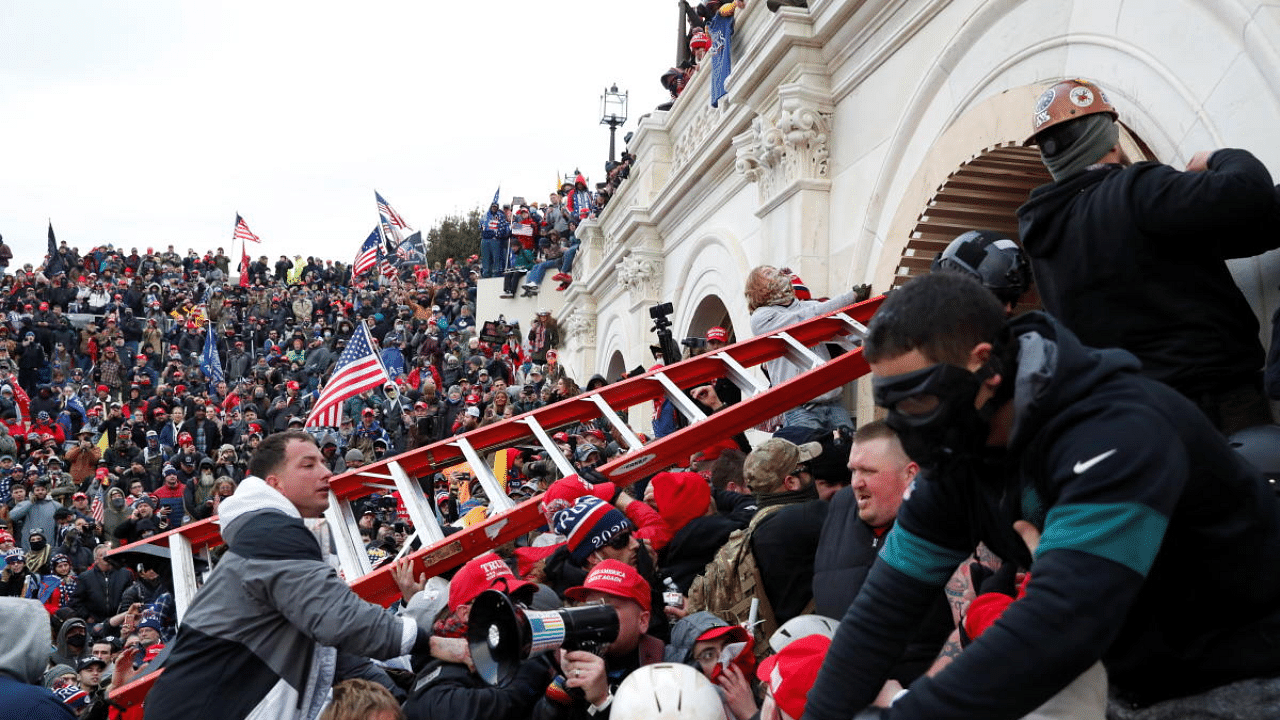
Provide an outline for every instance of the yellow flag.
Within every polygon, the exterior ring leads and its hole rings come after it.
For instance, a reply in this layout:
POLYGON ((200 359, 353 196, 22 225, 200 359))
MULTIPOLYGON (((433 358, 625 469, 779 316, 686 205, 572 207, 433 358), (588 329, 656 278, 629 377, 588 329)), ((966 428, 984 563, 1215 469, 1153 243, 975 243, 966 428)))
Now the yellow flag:
POLYGON ((100 435, 100 437, 97 443, 97 447, 105 452, 109 448, 108 435, 104 430, 100 435))
POLYGON ((293 266, 289 271, 287 275, 287 284, 297 284, 301 278, 304 267, 301 256, 300 255, 295 257, 293 266))

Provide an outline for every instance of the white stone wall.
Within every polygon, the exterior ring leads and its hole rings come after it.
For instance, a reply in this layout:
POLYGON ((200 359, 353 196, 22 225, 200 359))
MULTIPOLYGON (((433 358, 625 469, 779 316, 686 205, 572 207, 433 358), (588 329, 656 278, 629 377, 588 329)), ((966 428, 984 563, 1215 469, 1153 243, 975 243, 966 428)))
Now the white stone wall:
MULTIPOLYGON (((585 377, 620 350, 628 367, 649 363, 649 304, 669 299, 676 304, 675 332, 682 337, 699 302, 710 294, 721 297, 741 338, 749 331, 741 281, 756 264, 791 265, 819 295, 834 294, 862 281, 886 289, 916 216, 947 174, 987 146, 1026 138, 1032 101, 1045 84, 1067 76, 1085 76, 1103 85, 1126 124, 1161 160, 1180 167, 1198 150, 1228 146, 1249 148, 1280 176, 1280 2, 1215 0, 958 0, 810 0, 811 7, 770 13, 756 1, 737 17, 733 74, 720 109, 709 109, 707 79, 699 73, 671 112, 654 112, 643 121, 630 148, 639 156, 636 170, 600 221, 595 247, 579 256, 586 282, 575 284, 566 301, 599 314, 591 344, 578 344, 569 361, 585 377), (637 282, 637 268, 653 272, 637 282)), ((1233 272, 1265 325, 1280 303, 1280 252, 1232 264, 1233 272)))

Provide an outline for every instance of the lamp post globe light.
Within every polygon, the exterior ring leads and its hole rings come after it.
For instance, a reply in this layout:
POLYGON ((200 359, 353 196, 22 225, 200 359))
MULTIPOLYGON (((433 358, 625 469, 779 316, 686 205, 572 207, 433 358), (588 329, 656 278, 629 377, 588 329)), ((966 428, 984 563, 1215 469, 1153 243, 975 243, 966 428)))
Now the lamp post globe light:
POLYGON ((616 129, 625 123, 627 116, 628 92, 620 92, 616 83, 604 91, 601 97, 601 124, 607 125, 610 130, 609 160, 612 164, 615 159, 615 141, 616 129))

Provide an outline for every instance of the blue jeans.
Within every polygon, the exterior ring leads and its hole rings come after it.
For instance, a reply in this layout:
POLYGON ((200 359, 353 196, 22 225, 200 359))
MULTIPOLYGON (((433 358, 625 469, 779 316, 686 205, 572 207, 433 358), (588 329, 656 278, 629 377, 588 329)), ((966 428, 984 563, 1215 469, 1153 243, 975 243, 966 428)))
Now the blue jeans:
POLYGON ((560 265, 561 259, 558 258, 541 262, 534 266, 532 270, 529 272, 527 281, 529 284, 540 285, 548 268, 560 265))
POLYGON ((575 242, 567 249, 562 259, 560 267, 561 271, 565 273, 571 273, 573 262, 580 247, 580 243, 575 242))
POLYGON ((482 238, 481 245, 481 259, 482 265, 481 274, 485 279, 501 273, 503 269, 502 258, 502 242, 495 238, 482 238))
POLYGON ((800 405, 784 413, 784 427, 800 426, 828 432, 842 426, 853 428, 854 424, 850 414, 846 408, 838 402, 800 405))

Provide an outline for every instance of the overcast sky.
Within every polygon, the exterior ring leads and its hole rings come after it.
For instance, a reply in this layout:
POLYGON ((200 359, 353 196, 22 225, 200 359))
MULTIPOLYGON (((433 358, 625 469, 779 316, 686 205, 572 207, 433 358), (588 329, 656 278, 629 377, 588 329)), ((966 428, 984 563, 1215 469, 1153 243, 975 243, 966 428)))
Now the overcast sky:
POLYGON ((608 151, 608 127, 599 124, 601 92, 613 83, 630 92, 629 118, 617 141, 665 97, 657 78, 674 62, 677 9, 675 1, 627 3, 481 2, 220 2, 61 0, 51 3, 5 1, 0 4, 0 228, 19 262, 39 262, 46 250, 46 222, 51 218, 58 238, 83 249, 102 243, 133 246, 232 250, 231 235, 237 210, 264 243, 249 248, 250 254, 302 254, 349 261, 377 221, 374 188, 413 226, 426 229, 439 217, 488 203, 499 183, 505 200, 517 195, 544 202, 557 174, 579 169, 600 181, 608 151))

